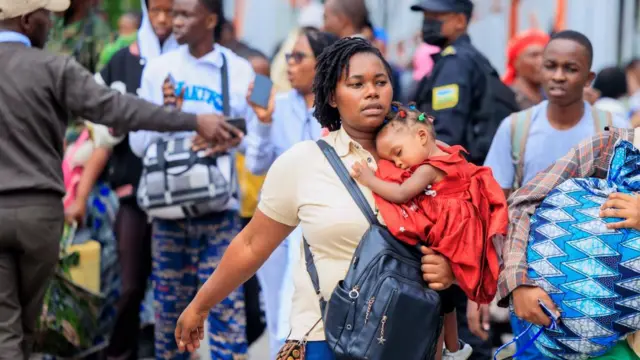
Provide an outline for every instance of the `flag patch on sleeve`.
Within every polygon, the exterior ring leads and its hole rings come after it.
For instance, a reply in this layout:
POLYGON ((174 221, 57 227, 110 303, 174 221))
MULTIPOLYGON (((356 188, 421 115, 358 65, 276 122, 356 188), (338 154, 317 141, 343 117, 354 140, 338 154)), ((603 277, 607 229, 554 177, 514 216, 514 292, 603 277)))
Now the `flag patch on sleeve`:
POLYGON ((434 111, 449 109, 454 107, 458 104, 459 100, 459 86, 456 84, 452 84, 448 85, 433 88, 432 97, 432 107, 434 111))

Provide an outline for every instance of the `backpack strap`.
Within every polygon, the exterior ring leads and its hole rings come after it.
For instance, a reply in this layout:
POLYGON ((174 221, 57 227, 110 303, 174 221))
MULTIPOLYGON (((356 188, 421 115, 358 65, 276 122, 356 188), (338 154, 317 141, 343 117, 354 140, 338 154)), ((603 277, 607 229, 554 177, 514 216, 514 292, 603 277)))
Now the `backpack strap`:
POLYGON ((606 127, 611 127, 613 126, 612 122, 613 116, 611 112, 599 109, 592 107, 592 116, 594 121, 595 131, 597 133, 603 132, 606 127))
POLYGON ((511 155, 515 170, 514 181, 511 189, 516 190, 521 187, 524 175, 524 159, 526 144, 531 123, 532 122, 533 108, 529 108, 529 109, 512 114, 510 118, 511 132, 511 155))
MULTIPOLYGON (((351 177, 347 169, 340 158, 335 151, 336 150, 323 140, 318 140, 317 144, 339 178, 346 188, 353 199, 364 215, 370 225, 379 224, 376 216, 370 206, 364 195, 356 183, 351 177)), ((316 268, 310 246, 306 239, 303 236, 303 243, 306 268, 317 296, 318 296, 322 315, 324 316, 327 303, 326 299, 322 296, 317 268, 316 268)))

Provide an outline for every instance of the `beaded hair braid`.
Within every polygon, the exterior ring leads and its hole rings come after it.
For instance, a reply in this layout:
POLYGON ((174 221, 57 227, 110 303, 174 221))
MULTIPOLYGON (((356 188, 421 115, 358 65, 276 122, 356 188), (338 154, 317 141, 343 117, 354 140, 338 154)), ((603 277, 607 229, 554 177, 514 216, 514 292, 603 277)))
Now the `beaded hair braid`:
POLYGON ((383 124, 383 128, 389 124, 394 122, 398 122, 404 125, 422 124, 428 128, 431 134, 435 137, 435 130, 433 124, 435 118, 432 116, 417 110, 415 103, 411 103, 404 105, 399 102, 393 102, 392 104, 390 113, 387 115, 385 123, 383 124))

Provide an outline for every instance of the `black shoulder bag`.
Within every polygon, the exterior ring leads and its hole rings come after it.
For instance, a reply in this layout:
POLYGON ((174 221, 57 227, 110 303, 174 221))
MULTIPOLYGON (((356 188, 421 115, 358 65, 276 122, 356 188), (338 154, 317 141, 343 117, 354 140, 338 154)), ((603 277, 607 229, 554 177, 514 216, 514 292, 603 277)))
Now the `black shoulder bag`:
POLYGON ((434 358, 442 323, 440 296, 428 287, 422 277, 420 255, 416 249, 395 239, 388 230, 379 223, 369 204, 333 148, 324 141, 320 139, 317 143, 325 156, 370 224, 369 228, 362 238, 356 250, 345 278, 337 284, 328 302, 321 296, 318 274, 309 244, 304 240, 305 262, 315 290, 319 297, 324 321, 326 340, 338 359, 363 360, 393 359, 422 360, 434 358))

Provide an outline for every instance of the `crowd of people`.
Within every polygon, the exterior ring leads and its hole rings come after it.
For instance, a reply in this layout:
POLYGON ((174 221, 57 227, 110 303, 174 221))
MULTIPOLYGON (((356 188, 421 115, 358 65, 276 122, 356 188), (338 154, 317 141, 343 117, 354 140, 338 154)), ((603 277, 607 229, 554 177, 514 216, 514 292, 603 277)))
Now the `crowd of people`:
MULTIPOLYGON (((100 325, 90 345, 102 344, 91 356, 97 359, 139 359, 144 341, 154 342, 146 356, 161 359, 187 359, 206 337, 212 359, 243 359, 265 329, 269 339, 269 359, 288 359, 281 350, 292 340, 304 341, 307 360, 334 359, 317 299, 328 299, 349 268, 359 244, 370 225, 315 142, 322 138, 344 163, 380 222, 403 244, 420 245, 423 278, 443 299, 444 330, 435 355, 437 359, 490 359, 506 333, 517 334, 518 359, 542 358, 525 330, 529 323, 547 327, 552 322, 539 303, 557 311, 546 290, 528 278, 526 254, 531 215, 550 190, 570 177, 605 176, 615 139, 634 140, 631 128, 640 125, 640 59, 592 73, 594 49, 586 36, 574 30, 547 32, 533 28, 517 34, 507 45, 507 71, 501 78, 466 33, 474 10, 471 0, 421 0, 410 9, 423 14, 422 41, 410 64, 391 64, 386 57, 387 35, 371 22, 365 0, 328 0, 303 7, 296 27, 269 57, 237 38, 232 20, 225 19, 222 0, 143 0, 141 14, 127 13, 119 19, 117 32, 111 30, 91 0, 0 0, 0 193, 0 295, 0 359, 29 359, 35 344, 41 347, 43 321, 51 307, 50 285, 64 251, 63 232, 74 229, 73 246, 96 242, 97 248, 79 251, 83 271, 96 266, 101 304, 95 319, 100 325), (266 106, 252 102, 256 75, 272 78, 273 87, 266 106), (319 282, 309 277, 309 249, 319 282), (144 333, 142 324, 152 324, 153 334, 144 333), (82 260, 97 255, 97 265, 82 260)), ((625 218, 619 226, 640 230, 640 204, 634 197, 615 200, 601 216, 625 218)), ((80 325, 67 321, 60 333, 81 352, 80 325)), ((625 353, 640 355, 640 342, 629 341, 625 353)))

